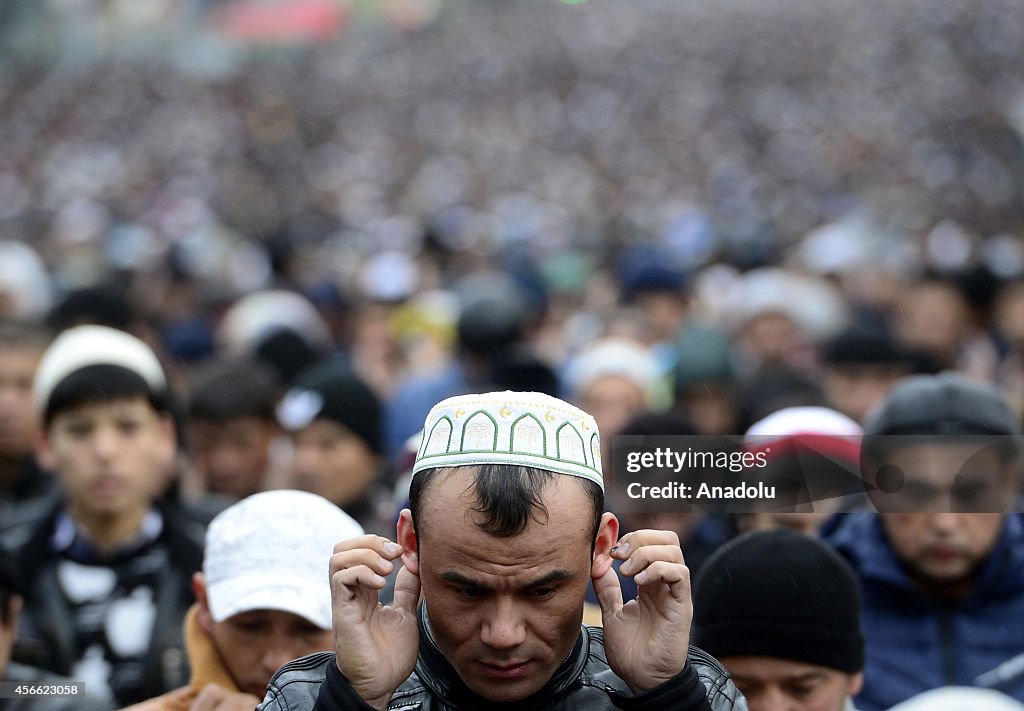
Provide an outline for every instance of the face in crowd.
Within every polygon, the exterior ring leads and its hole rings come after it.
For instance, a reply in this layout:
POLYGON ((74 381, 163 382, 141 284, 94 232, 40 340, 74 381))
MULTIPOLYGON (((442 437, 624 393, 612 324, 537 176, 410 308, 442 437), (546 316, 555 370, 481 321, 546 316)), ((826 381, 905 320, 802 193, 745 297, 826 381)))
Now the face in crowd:
POLYGON ((323 418, 316 420, 306 427, 292 434, 294 451, 292 463, 293 482, 295 487, 322 496, 343 508, 362 501, 377 475, 379 464, 377 457, 367 444, 344 425, 329 419, 323 418))
POLYGON ((611 562, 608 553, 617 538, 618 524, 610 514, 604 514, 594 536, 595 504, 576 477, 554 476, 544 486, 541 500, 545 511, 535 513, 522 532, 512 536, 495 536, 482 529, 474 509, 480 508, 474 493, 474 467, 462 467, 434 474, 414 523, 408 510, 399 522, 399 543, 408 551, 418 552, 403 559, 420 577, 422 596, 426 601, 432 631, 439 648, 471 691, 495 703, 521 700, 540 690, 573 648, 581 624, 585 592, 594 572, 604 574, 611 562))
MULTIPOLYGON (((902 476, 902 486, 894 495, 897 510, 882 514, 882 524, 889 542, 917 584, 930 592, 956 597, 969 592, 979 570, 997 543, 1006 517, 1002 512, 1013 501, 1019 480, 1019 468, 1016 458, 1006 456, 997 446, 982 447, 976 442, 936 441, 899 447, 886 456, 885 465, 902 476)), ((890 502, 881 497, 879 509, 890 502)))
POLYGON ((155 497, 174 458, 175 449, 174 428, 169 416, 157 412, 143 396, 82 404, 57 413, 47 427, 40 450, 40 458, 44 468, 56 472, 72 513, 79 520, 114 519, 135 514, 141 517, 155 497))
POLYGON ((203 630, 211 637, 229 673, 241 691, 262 699, 272 676, 285 663, 316 652, 331 649, 333 645, 333 631, 321 629, 307 619, 290 612, 268 609, 257 609, 240 612, 220 622, 215 622, 209 608, 204 575, 198 572, 193 580, 193 588, 199 603, 198 621, 203 630))
POLYGON ((850 674, 822 666, 772 657, 752 656, 733 656, 720 659, 738 687, 747 699, 750 711, 844 711, 847 699, 857 694, 863 683, 863 673, 850 674))

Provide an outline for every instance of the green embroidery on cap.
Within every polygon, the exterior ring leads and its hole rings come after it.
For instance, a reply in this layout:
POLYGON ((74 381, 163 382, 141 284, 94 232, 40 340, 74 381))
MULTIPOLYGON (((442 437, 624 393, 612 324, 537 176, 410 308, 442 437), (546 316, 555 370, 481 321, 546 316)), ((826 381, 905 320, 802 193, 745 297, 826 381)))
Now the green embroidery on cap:
POLYGON ((496 451, 498 438, 498 423, 491 414, 484 410, 477 410, 468 417, 464 423, 459 447, 460 451, 465 452, 496 451), (477 439, 484 439, 488 433, 492 434, 490 447, 480 446, 470 449, 465 448, 467 435, 477 439), (490 423, 489 429, 485 424, 477 422, 479 416, 483 415, 490 423))
POLYGON ((600 446, 599 435, 595 432, 591 437, 591 451, 593 459, 592 462, 596 470, 599 460, 600 462, 600 446))
POLYGON ((559 460, 581 464, 585 466, 589 466, 585 453, 585 446, 583 438, 575 427, 572 422, 564 422, 556 431, 556 453, 559 460), (574 435, 573 439, 564 441, 562 432, 566 427, 570 428, 571 434, 574 435), (577 451, 571 454, 579 456, 570 458, 568 452, 563 452, 563 440, 565 445, 565 449, 577 448, 577 451))
POLYGON ((510 445, 509 452, 514 453, 537 455, 539 453, 524 448, 516 449, 516 437, 520 422, 525 419, 529 418, 535 422, 540 433, 541 439, 540 456, 547 456, 547 449, 546 430, 543 424, 538 417, 533 414, 528 412, 515 419, 511 426, 510 445))
POLYGON ((434 424, 431 429, 428 437, 426 437, 421 456, 428 456, 427 452, 432 449, 431 444, 434 442, 436 429, 443 423, 447 423, 448 428, 447 437, 442 451, 436 453, 441 454, 449 452, 451 447, 451 440, 454 429, 454 425, 450 418, 446 416, 442 416, 434 424))

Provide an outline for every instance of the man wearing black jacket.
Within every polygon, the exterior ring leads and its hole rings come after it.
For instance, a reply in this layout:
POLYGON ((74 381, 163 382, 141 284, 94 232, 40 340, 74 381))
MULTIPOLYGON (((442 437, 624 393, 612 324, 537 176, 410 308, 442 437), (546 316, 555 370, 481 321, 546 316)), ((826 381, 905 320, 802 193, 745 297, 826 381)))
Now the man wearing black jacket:
POLYGON ((503 708, 530 709, 677 709, 681 711, 747 709, 745 701, 714 659, 688 644, 692 614, 689 577, 675 533, 637 530, 619 539, 617 519, 605 511, 597 427, 589 414, 545 394, 506 392, 454 397, 437 404, 428 416, 413 472, 409 509, 402 510, 395 542, 379 536, 363 536, 337 544, 331 563, 335 652, 309 656, 284 666, 272 680, 261 711, 503 708), (592 582, 602 609, 603 629, 581 626, 585 591, 592 582), (624 603, 613 559, 624 561, 619 571, 634 578, 639 590, 638 598, 624 603), (378 592, 401 559, 392 606, 379 605, 378 592))

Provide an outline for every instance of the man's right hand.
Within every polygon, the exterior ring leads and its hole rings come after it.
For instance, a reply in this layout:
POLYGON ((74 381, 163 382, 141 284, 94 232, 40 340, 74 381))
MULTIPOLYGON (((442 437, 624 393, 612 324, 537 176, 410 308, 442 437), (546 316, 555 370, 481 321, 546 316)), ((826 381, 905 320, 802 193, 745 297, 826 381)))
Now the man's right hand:
POLYGON ((418 576, 403 567, 398 573, 392 606, 381 606, 378 593, 385 585, 385 576, 393 572, 394 562, 404 553, 401 546, 381 536, 367 535, 337 543, 330 564, 336 662, 338 668, 362 699, 377 709, 385 709, 393 693, 412 674, 418 654, 419 637, 416 612, 420 586, 418 576))

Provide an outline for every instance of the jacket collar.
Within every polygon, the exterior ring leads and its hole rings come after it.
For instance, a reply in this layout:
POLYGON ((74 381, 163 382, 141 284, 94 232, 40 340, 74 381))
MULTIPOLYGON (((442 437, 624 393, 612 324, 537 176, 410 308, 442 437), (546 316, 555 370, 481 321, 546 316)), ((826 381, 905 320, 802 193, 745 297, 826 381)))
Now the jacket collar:
MULTIPOLYGON (((828 537, 833 544, 848 557, 863 578, 890 585, 896 588, 916 593, 916 588, 885 536, 879 516, 872 513, 853 513, 847 515, 828 537)), ((1019 513, 1008 513, 1005 518, 997 543, 979 571, 974 589, 963 601, 982 600, 1018 592, 1024 583, 1024 516, 1019 513)))
POLYGON ((479 708, 496 709, 550 709, 552 700, 574 686, 584 670, 590 645, 590 636, 585 626, 581 626, 581 632, 572 650, 541 690, 529 698, 512 704, 496 704, 479 697, 468 688, 437 646, 430 627, 426 604, 420 606, 419 620, 420 646, 416 669, 417 676, 434 694, 452 704, 459 709, 475 709, 479 708))

